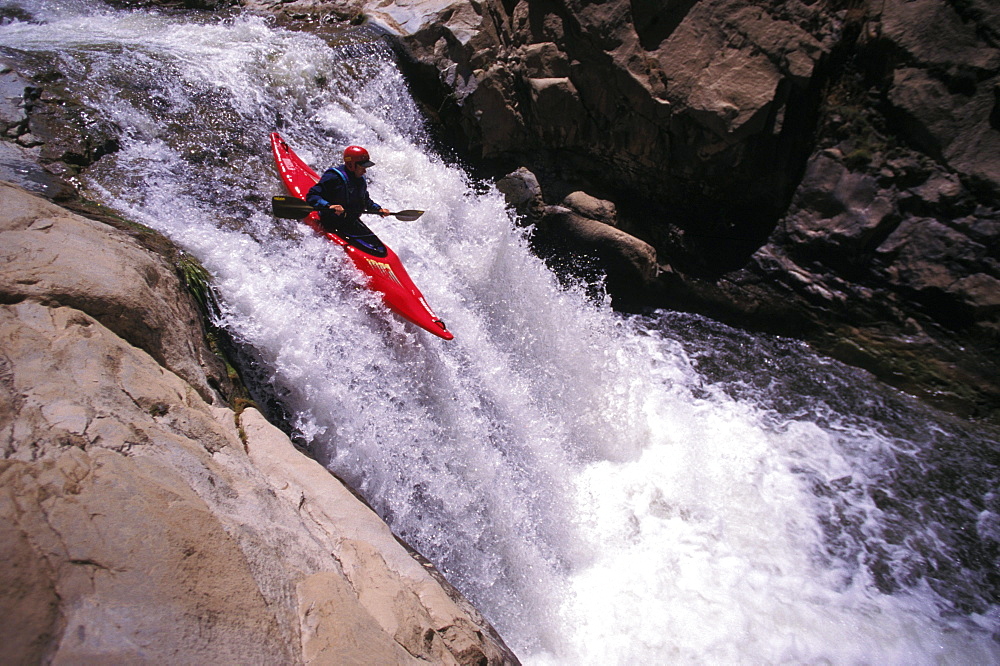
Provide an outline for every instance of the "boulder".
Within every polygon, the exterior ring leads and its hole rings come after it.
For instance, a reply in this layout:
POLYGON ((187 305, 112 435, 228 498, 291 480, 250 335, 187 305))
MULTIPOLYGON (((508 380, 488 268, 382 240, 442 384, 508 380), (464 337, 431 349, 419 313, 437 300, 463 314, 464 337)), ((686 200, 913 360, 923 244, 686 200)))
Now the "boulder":
POLYGON ((45 202, 10 184, 0 182, 0 197, 4 202, 3 214, 0 218, 0 253, 4 266, 0 276, 0 289, 4 302, 16 302, 26 299, 42 300, 52 305, 62 305, 85 311, 131 344, 147 352, 166 368, 183 378, 208 401, 215 402, 213 385, 222 385, 225 374, 222 364, 204 345, 200 314, 191 299, 183 296, 174 267, 127 235, 107 225, 75 215, 57 205, 45 202))
POLYGON ((578 213, 583 216, 611 226, 617 226, 617 211, 615 206, 612 202, 594 197, 582 191, 575 191, 566 196, 563 200, 562 205, 578 213))
POLYGON ((647 243, 608 224, 585 216, 564 206, 548 206, 544 210, 539 226, 540 242, 564 261, 576 255, 596 259, 602 274, 607 276, 609 292, 630 305, 643 301, 644 290, 652 288, 659 273, 655 249, 647 243))
POLYGON ((537 176, 523 166, 498 180, 497 185, 498 190, 505 195, 505 202, 532 223, 541 218, 544 206, 543 194, 537 176))
POLYGON ((423 561, 402 546, 377 516, 317 462, 303 455, 252 407, 237 415, 204 386, 202 330, 188 319, 178 278, 125 233, 79 217, 5 184, 0 220, 4 246, 21 250, 4 264, 0 326, 0 549, 7 564, 0 576, 0 657, 10 663, 60 662, 283 663, 496 664, 517 662, 481 616, 423 561), (117 280, 126 280, 145 297, 148 315, 122 295, 117 280), (142 329, 162 326, 159 336, 142 329))

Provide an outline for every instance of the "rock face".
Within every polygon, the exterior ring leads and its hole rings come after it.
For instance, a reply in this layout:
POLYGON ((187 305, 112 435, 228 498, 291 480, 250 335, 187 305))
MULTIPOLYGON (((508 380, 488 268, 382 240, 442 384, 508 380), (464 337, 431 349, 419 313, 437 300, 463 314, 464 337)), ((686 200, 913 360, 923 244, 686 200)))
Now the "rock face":
POLYGON ((784 167, 804 159, 806 147, 797 136, 799 116, 815 112, 817 70, 833 50, 843 23, 818 4, 744 2, 737 0, 708 0, 671 3, 634 2, 582 3, 571 0, 540 4, 490 1, 367 4, 369 16, 399 33, 415 63, 409 71, 449 126, 462 130, 456 139, 473 158, 525 165, 546 175, 586 183, 605 198, 639 197, 676 206, 705 223, 739 217, 762 238, 790 195, 795 176, 784 167))
MULTIPOLYGON (((474 162, 492 165, 500 175, 527 168, 538 181, 541 200, 530 220, 544 225, 544 207, 558 205, 576 189, 616 204, 619 229, 644 240, 664 269, 650 286, 643 270, 632 281, 608 280, 648 304, 697 310, 740 324, 805 337, 829 352, 962 413, 1000 418, 998 279, 1000 220, 1000 6, 986 1, 896 0, 844 3, 701 0, 586 3, 576 1, 424 0, 404 3, 365 3, 366 15, 397 36, 415 89, 440 118, 451 140, 474 162)), ((622 256, 613 249, 620 237, 605 231, 606 271, 622 256)), ((578 237, 581 227, 556 210, 554 227, 578 237)))
POLYGON ((729 293, 725 308, 739 320, 749 302, 767 312, 775 300, 799 311, 804 328, 821 348, 877 372, 880 376, 949 408, 974 416, 1000 418, 1000 288, 1000 128, 997 91, 1000 84, 1000 13, 995 5, 889 1, 869 10, 857 43, 858 55, 842 76, 830 83, 818 125, 818 141, 789 207, 762 248, 749 259, 744 270, 723 276, 714 286, 729 293), (762 284, 770 285, 761 299, 748 295, 762 284))
POLYGON ((7 254, 0 279, 0 551, 6 564, 0 583, 0 653, 4 662, 341 663, 517 663, 479 614, 395 539, 385 524, 317 463, 298 452, 288 439, 251 407, 237 415, 222 402, 194 307, 170 266, 123 232, 75 215, 8 184, 0 182, 0 245, 7 254), (135 294, 125 294, 119 285, 130 284, 135 294))

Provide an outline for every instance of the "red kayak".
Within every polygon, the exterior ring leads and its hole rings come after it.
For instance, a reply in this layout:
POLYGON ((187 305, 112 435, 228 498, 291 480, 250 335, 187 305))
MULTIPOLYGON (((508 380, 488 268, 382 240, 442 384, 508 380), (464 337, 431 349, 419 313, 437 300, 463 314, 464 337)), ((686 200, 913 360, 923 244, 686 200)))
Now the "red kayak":
MULTIPOLYGON (((369 277, 369 287, 382 294, 383 302, 392 310, 407 320, 444 339, 451 340, 455 336, 447 330, 445 323, 431 309, 421 293, 414 284, 394 251, 378 242, 380 252, 369 252, 351 243, 334 233, 324 231, 319 223, 319 213, 313 212, 303 219, 306 224, 344 249, 357 267, 369 277)), ((291 196, 304 200, 308 191, 319 179, 319 175, 296 155, 277 132, 271 134, 272 149, 278 172, 291 196)))

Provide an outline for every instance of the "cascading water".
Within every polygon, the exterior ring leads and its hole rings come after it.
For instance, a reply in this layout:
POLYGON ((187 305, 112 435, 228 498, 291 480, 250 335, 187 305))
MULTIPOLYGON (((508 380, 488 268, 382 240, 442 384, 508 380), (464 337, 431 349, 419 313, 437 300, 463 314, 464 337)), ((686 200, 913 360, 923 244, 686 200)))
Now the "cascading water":
POLYGON ((839 663, 1000 663, 1000 532, 999 447, 991 432, 951 421, 875 384, 862 373, 816 358, 799 344, 739 333, 701 318, 671 313, 628 319, 560 284, 531 252, 496 191, 476 183, 433 152, 420 114, 382 41, 365 28, 321 38, 278 28, 255 16, 210 17, 115 11, 87 2, 24 1, 17 18, 0 24, 0 54, 25 72, 56 62, 72 91, 105 122, 121 128, 121 149, 98 162, 81 179, 88 195, 168 235, 201 260, 214 276, 221 303, 219 321, 252 355, 257 376, 319 459, 358 489, 401 536, 435 563, 486 615, 525 662, 558 664, 826 662, 839 663), (277 128, 305 160, 322 170, 348 142, 366 145, 378 165, 369 171, 371 196, 386 207, 426 209, 419 222, 373 221, 457 339, 447 343, 396 319, 367 291, 339 252, 297 223, 272 219, 267 199, 282 192, 271 164, 266 137, 277 128))

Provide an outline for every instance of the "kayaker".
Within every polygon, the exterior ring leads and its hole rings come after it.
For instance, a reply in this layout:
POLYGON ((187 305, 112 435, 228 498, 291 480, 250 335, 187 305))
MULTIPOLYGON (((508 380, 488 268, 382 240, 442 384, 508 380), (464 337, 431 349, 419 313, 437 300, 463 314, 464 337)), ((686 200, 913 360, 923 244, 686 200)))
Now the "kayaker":
POLYGON ((361 146, 352 145, 345 149, 343 155, 343 164, 329 168, 320 179, 307 193, 306 201, 320 212, 321 222, 325 230, 333 232, 348 240, 356 239, 362 242, 367 238, 371 238, 380 245, 375 234, 359 219, 363 212, 377 213, 383 217, 389 215, 390 211, 373 202, 368 194, 366 181, 364 175, 367 169, 374 165, 367 150, 361 146))

